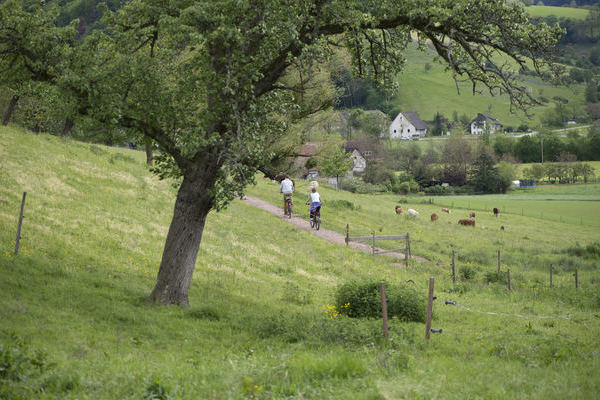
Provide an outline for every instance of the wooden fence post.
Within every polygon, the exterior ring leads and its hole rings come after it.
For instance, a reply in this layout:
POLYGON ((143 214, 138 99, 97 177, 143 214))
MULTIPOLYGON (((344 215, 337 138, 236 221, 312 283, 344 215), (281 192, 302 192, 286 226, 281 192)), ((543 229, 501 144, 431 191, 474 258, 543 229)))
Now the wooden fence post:
POLYGON ((550 266, 550 288, 553 288, 553 267, 551 263, 550 266))
POLYGON ((411 252, 410 239, 408 231, 407 234, 407 241, 408 255, 409 260, 411 257, 411 252))
POLYGON ((426 326, 425 339, 429 341, 430 335, 431 326, 432 310, 433 301, 434 285, 434 278, 430 276, 429 281, 429 287, 428 300, 427 313, 426 326))
POLYGON ((577 290, 579 286, 578 275, 578 269, 575 269, 575 275, 574 273, 575 281, 575 287, 577 290))
POLYGON ((349 224, 347 224, 346 227, 346 232, 345 241, 347 247, 349 244, 349 224))
POLYGON ((511 291, 511 284, 510 269, 507 269, 507 280, 508 290, 511 291))
POLYGON ((501 267, 501 252, 502 251, 498 250, 497 255, 497 270, 499 274, 501 267))
POLYGON ((455 286, 456 282, 456 278, 455 261, 455 251, 453 248, 452 253, 452 261, 451 265, 452 269, 452 277, 453 283, 455 286))
POLYGON ((385 288, 385 282, 382 281, 380 284, 380 289, 382 309, 382 323, 383 335, 387 340, 389 336, 388 320, 387 305, 386 293, 385 288))
POLYGON ((24 213, 24 209, 26 197, 26 192, 23 192, 21 205, 17 231, 16 237, 16 241, 15 246, 14 255, 18 254, 21 235, 22 219, 23 221, 24 213))

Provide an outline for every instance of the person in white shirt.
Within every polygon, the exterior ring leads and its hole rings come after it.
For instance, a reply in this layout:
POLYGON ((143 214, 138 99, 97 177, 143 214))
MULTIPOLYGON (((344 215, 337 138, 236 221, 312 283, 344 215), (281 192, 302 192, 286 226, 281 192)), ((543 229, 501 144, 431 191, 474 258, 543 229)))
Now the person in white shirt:
POLYGON ((311 192, 308 197, 306 201, 306 204, 310 204, 310 218, 312 218, 313 214, 320 211, 321 204, 321 199, 319 194, 317 191, 316 187, 312 187, 311 192))
POLYGON ((287 200, 292 197, 294 189, 294 184, 292 180, 290 179, 288 175, 286 175, 284 179, 281 182, 280 187, 280 191, 283 195, 284 209, 284 215, 288 214, 287 213, 287 204, 288 206, 287 200))

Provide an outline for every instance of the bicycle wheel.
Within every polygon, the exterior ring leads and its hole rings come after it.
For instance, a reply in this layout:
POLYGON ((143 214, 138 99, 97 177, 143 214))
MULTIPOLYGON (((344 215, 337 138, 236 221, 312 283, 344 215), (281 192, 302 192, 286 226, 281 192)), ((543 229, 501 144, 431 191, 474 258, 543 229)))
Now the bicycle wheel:
POLYGON ((320 222, 320 217, 316 216, 315 215, 315 219, 314 226, 315 224, 315 229, 318 230, 320 229, 320 225, 321 221, 320 222))
POLYGON ((310 224, 311 228, 314 228, 315 224, 315 221, 314 216, 311 216, 310 220, 310 224))
POLYGON ((292 204, 290 201, 288 204, 288 216, 291 220, 292 214, 292 204))

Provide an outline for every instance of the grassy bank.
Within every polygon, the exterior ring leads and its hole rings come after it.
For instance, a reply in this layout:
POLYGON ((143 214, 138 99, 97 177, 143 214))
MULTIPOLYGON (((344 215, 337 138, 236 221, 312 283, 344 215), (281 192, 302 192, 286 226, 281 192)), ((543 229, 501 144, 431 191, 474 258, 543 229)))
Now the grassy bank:
MULTIPOLYGON (((392 213, 399 196, 353 195, 322 187, 324 227, 343 230, 347 222, 353 231, 408 232, 414 237, 413 252, 447 264, 452 243, 457 250, 458 283, 453 285, 448 269, 435 264, 412 262, 406 270, 394 260, 371 256, 324 242, 238 200, 225 211, 209 216, 190 292, 191 308, 153 307, 144 302, 153 285, 173 206, 174 190, 147 172, 141 152, 81 143, 0 127, 0 354, 5 373, 0 384, 1 397, 55 399, 140 399, 145 398, 206 399, 418 399, 593 398, 600 390, 598 335, 600 331, 599 275, 595 261, 566 253, 568 247, 584 247, 597 239, 599 228, 504 214, 498 222, 489 214, 480 217, 487 230, 456 226, 459 210, 432 225, 427 215, 440 207, 410 198, 404 206, 418 208, 422 217, 413 221, 392 213), (428 276, 435 276, 437 297, 433 327, 444 331, 423 342, 424 324, 392 321, 389 343, 381 340, 381 321, 327 316, 327 305, 332 303, 337 284, 355 279, 370 279, 414 287, 425 295, 428 276), (502 282, 487 282, 485 275, 495 271, 494 253, 500 244, 507 253, 502 268, 513 272, 513 291, 509 293, 502 282), (12 255, 21 193, 28 191, 20 255, 12 255), (563 257, 579 264, 557 264, 554 290, 546 285, 546 263, 563 257), (581 288, 573 289, 571 270, 580 267, 581 288), (445 306, 446 298, 468 308, 445 306), (508 227, 502 232, 496 227, 501 223, 508 227)), ((278 187, 263 179, 249 192, 279 204, 278 187)), ((304 212, 298 200, 296 210, 304 212)))
POLYGON ((560 7, 546 6, 530 6, 525 8, 531 17, 545 17, 553 15, 559 18, 584 19, 588 16, 589 10, 584 9, 580 8, 560 7))

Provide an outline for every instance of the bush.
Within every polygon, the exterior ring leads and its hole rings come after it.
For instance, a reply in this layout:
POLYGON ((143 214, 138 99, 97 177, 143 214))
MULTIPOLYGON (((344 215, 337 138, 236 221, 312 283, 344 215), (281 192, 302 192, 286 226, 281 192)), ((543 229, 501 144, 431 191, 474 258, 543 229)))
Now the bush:
MULTIPOLYGON (((335 300, 336 308, 342 313, 351 318, 381 318, 381 310, 380 282, 350 282, 338 287, 335 300)), ((388 302, 388 316, 391 318, 396 317, 404 321, 424 322, 426 317, 425 297, 412 288, 407 288, 390 285, 386 287, 386 294, 388 302)))
POLYGON ((487 272, 485 275, 485 281, 488 283, 500 283, 507 284, 507 273, 503 271, 497 272, 499 271, 494 271, 492 272, 487 272))
POLYGON ((576 256, 586 258, 600 258, 600 242, 595 242, 584 246, 586 247, 578 245, 567 249, 567 253, 572 256, 576 256))
POLYGON ((354 193, 359 193, 364 194, 380 192, 387 192, 388 188, 383 184, 374 184, 366 183, 357 179, 353 178, 345 178, 341 179, 339 185, 340 189, 348 191, 354 193))
POLYGON ((337 209, 345 209, 354 210, 358 208, 352 202, 345 200, 332 200, 327 202, 327 206, 328 208, 337 209))
POLYGON ((470 280, 475 278, 476 273, 476 269, 470 266, 466 265, 460 267, 459 272, 463 279, 466 280, 470 280))
POLYGON ((434 185, 436 186, 431 186, 424 189, 424 192, 427 194, 437 195, 441 195, 449 193, 450 191, 449 187, 445 187, 440 185, 434 185))

